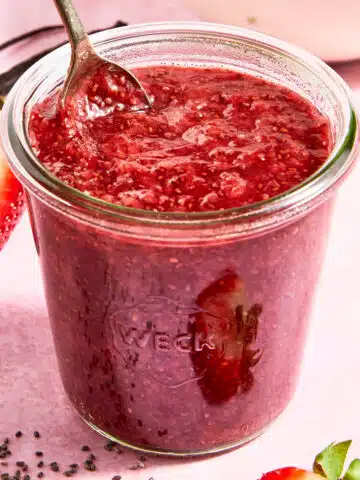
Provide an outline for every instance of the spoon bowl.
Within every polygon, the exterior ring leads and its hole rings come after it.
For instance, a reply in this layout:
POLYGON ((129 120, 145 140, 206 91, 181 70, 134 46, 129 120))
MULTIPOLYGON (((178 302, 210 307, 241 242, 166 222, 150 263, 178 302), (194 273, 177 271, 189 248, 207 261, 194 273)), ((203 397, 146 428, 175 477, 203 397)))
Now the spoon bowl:
POLYGON ((142 85, 135 75, 125 68, 98 55, 95 51, 73 4, 71 0, 53 0, 56 6, 68 35, 71 47, 71 59, 70 64, 61 94, 61 101, 64 106, 69 98, 75 98, 80 91, 81 86, 86 79, 101 69, 110 70, 113 75, 121 79, 124 85, 129 84, 135 93, 138 100, 137 104, 131 104, 131 110, 144 110, 151 109, 152 105, 151 99, 142 85))

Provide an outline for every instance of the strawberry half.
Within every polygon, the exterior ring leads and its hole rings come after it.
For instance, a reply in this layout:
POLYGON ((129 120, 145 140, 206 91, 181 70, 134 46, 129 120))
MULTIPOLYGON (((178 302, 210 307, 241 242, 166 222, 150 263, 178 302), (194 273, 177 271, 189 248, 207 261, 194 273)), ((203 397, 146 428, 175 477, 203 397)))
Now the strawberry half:
POLYGON ((262 476, 260 480, 320 480, 325 478, 318 474, 294 467, 287 467, 270 472, 262 476))
POLYGON ((287 467, 266 473, 262 476, 260 480, 320 480, 326 478, 329 480, 360 480, 360 460, 356 459, 351 463, 343 478, 342 475, 346 458, 351 441, 344 441, 346 442, 333 443, 324 449, 316 458, 313 465, 313 471, 309 471, 293 467, 287 467))
MULTIPOLYGON (((14 176, 9 168, 3 152, 0 146, 0 251, 7 241, 11 232, 17 223, 24 209, 23 191, 21 185, 14 176)), ((0 109, 1 107, 1 98, 0 100, 0 109)))
POLYGON ((262 310, 261 306, 256 304, 249 308, 243 283, 235 273, 228 273, 205 289, 198 297, 196 302, 201 311, 195 315, 195 324, 192 328, 197 338, 212 339, 209 347, 209 340, 200 350, 192 354, 192 359, 195 371, 199 377, 199 384, 204 396, 209 403, 219 404, 228 400, 240 390, 244 393, 250 390, 254 381, 252 369, 260 360, 260 351, 256 349, 250 349, 250 345, 256 341, 259 317, 262 310))

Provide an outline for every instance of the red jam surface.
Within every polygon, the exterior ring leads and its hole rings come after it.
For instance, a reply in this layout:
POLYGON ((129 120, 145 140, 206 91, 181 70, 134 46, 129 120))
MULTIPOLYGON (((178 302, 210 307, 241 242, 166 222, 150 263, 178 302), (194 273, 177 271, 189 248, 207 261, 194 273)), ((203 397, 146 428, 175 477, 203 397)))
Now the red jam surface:
MULTIPOLYGON (((41 258, 49 312, 64 388, 82 417, 96 428, 127 444, 153 451, 191 453, 219 450, 253 439, 284 410, 294 391, 301 359, 311 301, 321 264, 332 203, 328 202, 286 226, 254 238, 217 243, 215 227, 212 244, 181 245, 152 243, 143 238, 135 243, 124 235, 62 213, 30 194, 29 205, 37 248, 41 258)), ((50 171, 66 183, 93 196, 122 205, 158 211, 199 211, 240 206, 274 196, 298 184, 318 169, 325 160, 331 147, 328 121, 312 105, 289 90, 243 74, 228 71, 162 67, 150 67, 135 72, 154 97, 154 109, 148 114, 128 111, 137 101, 120 79, 113 81, 100 73, 85 86, 86 99, 74 104, 79 110, 56 111, 54 97, 33 108, 30 125, 31 140, 40 159, 50 171)))
POLYGON ((325 162, 331 147, 328 121, 314 106, 292 91, 251 76, 226 70, 171 67, 141 68, 135 72, 148 92, 154 96, 153 109, 148 113, 124 111, 124 103, 136 103, 132 91, 126 91, 123 79, 112 79, 108 72, 99 73, 88 81, 83 91, 87 96, 80 115, 74 120, 67 112, 56 110, 49 116, 49 100, 35 107, 32 114, 30 128, 33 146, 41 162, 55 175, 66 183, 92 196, 124 206, 150 210, 186 212, 225 209, 249 204, 275 196, 299 184, 317 170, 325 162))

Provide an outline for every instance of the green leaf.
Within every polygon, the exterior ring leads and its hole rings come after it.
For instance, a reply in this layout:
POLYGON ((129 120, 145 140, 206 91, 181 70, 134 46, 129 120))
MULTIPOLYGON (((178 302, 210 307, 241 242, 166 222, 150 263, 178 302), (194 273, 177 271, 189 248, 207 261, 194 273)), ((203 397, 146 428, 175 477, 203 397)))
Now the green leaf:
POLYGON ((356 459, 352 461, 344 477, 343 476, 343 480, 360 480, 360 459, 356 459))
POLYGON ((314 472, 319 474, 325 477, 329 480, 340 480, 348 450, 351 444, 351 440, 335 444, 333 443, 326 447, 322 452, 318 454, 315 460, 313 467, 314 472))

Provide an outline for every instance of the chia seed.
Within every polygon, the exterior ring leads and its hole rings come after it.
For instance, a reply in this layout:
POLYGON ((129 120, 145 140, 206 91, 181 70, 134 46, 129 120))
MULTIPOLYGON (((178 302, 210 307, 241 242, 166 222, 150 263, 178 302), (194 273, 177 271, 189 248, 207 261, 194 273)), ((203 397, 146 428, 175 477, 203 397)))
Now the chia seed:
POLYGON ((142 462, 140 461, 137 463, 131 467, 130 466, 130 470, 137 470, 145 468, 145 464, 142 462))
POLYGON ((37 476, 39 478, 40 478, 44 477, 44 473, 43 472, 39 472, 37 476))
POLYGON ((92 464, 86 464, 86 461, 84 466, 86 470, 91 471, 95 471, 96 469, 96 468, 95 464, 91 463, 92 464))
POLYGON ((113 476, 112 479, 113 480, 120 480, 123 478, 119 475, 115 475, 117 476, 113 476))
POLYGON ((71 464, 68 466, 72 469, 76 469, 80 466, 78 464, 74 463, 75 464, 71 464))
POLYGON ((109 441, 105 444, 104 449, 108 451, 112 451, 116 448, 117 444, 116 443, 112 441, 109 441))
POLYGON ((17 431, 15 434, 16 438, 18 438, 22 437, 22 432, 21 431, 17 431))
POLYGON ((41 451, 36 451, 35 454, 37 457, 42 457, 43 456, 43 452, 41 451))
POLYGON ((38 431, 34 431, 34 437, 36 438, 40 438, 40 433, 38 431))
POLYGON ((60 468, 57 462, 51 462, 50 465, 50 469, 54 472, 59 472, 60 468))
POLYGON ((43 461, 39 461, 41 462, 38 462, 37 466, 38 468, 42 468, 44 466, 44 462, 43 461))
POLYGON ((86 445, 85 445, 81 447, 81 450, 84 451, 90 451, 90 447, 86 445))

